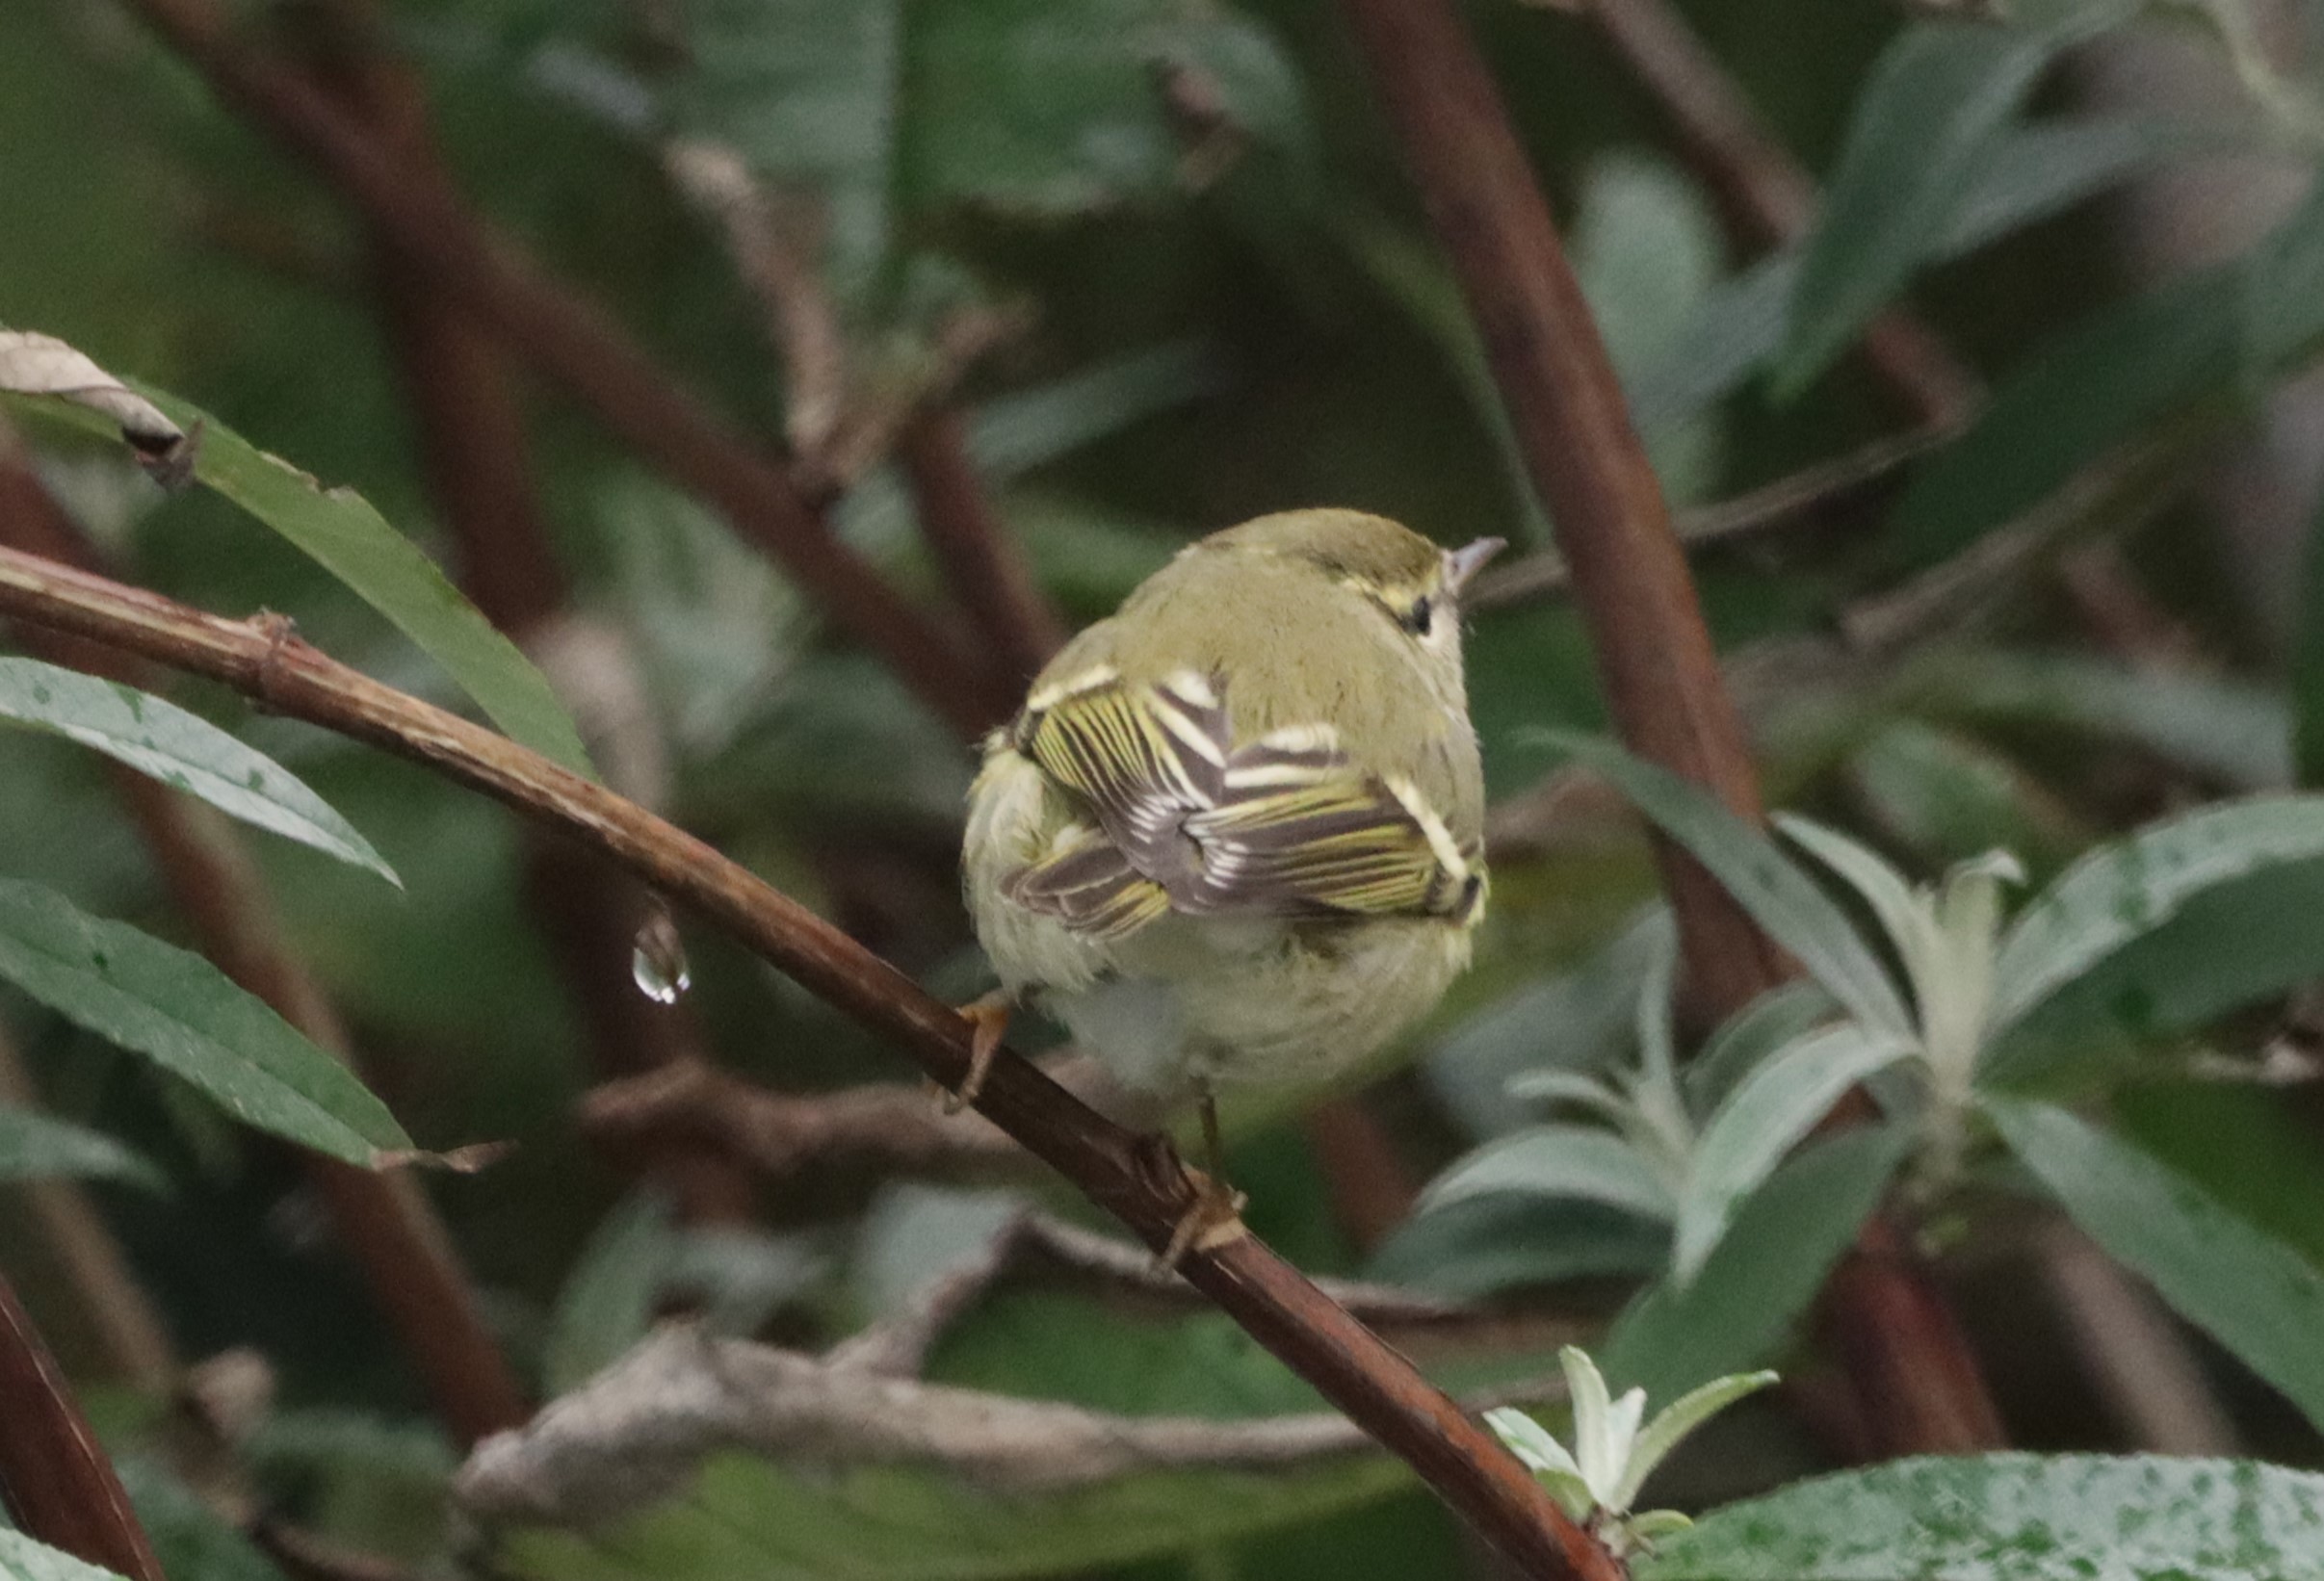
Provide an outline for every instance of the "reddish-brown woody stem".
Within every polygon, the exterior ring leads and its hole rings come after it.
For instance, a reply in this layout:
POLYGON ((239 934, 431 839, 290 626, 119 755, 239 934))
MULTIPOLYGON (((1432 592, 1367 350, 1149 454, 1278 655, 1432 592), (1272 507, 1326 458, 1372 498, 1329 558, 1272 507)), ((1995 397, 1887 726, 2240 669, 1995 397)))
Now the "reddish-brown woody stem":
MULTIPOLYGON (((1550 505, 1617 729, 1632 749, 1703 785, 1744 817, 1762 816, 1757 778, 1665 502, 1550 214, 1491 78, 1451 0, 1341 0, 1438 235, 1465 295, 1536 488, 1550 505)), ((1966 1342, 1935 1291, 1901 1257, 1895 1231, 1876 1221, 1825 1305, 1861 1395, 1883 1404, 1898 1448, 1957 1451, 1999 1442, 1999 1425, 1966 1342)), ((1784 978, 1792 968, 1707 872, 1665 843, 1662 872, 1680 930, 1693 1005, 1706 1021, 1728 1015, 1784 978)))
POLYGON ((5 1278, 0 1278, 0 1498, 23 1534, 135 1581, 165 1581, 157 1559, 118 1480, 45 1345, 5 1278))

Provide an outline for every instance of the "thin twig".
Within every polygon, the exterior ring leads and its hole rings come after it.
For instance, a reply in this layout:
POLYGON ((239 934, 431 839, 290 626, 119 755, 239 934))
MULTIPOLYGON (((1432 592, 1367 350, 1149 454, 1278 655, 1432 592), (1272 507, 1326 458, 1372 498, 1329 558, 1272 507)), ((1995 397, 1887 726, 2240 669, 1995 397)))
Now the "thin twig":
POLYGON ((1013 535, 999 517, 970 457, 965 425, 948 402, 928 403, 902 431, 899 454, 916 505, 924 536, 953 595, 1003 671, 1004 683, 1022 689, 1065 642, 1065 624, 1044 595, 1013 535))
POLYGON ((23 1534, 135 1581, 165 1581, 161 1568, 118 1479, 44 1343, 5 1277, 0 1277, 0 1501, 23 1534))
MULTIPOLYGON (((1454 0, 1342 0, 1345 13, 1475 322, 1536 488, 1551 507, 1616 727, 1631 749, 1702 785, 1743 817, 1762 816, 1757 776, 1661 493, 1535 178, 1454 0)), ((1964 1336, 1920 1269, 1894 1253, 1902 1237, 1877 1220, 1835 1279, 1829 1303, 1853 1378, 1868 1399, 1890 1401, 1898 1448, 1934 1450, 1986 1447, 2000 1441, 1999 1424, 1964 1336)), ((1665 889, 1678 920, 1691 998, 1706 1022, 1722 1018, 1786 978, 1792 968, 1709 873, 1658 841, 1665 889)))
MULTIPOLYGON (((1813 222, 1818 197, 1812 178, 1794 160, 1670 0, 1589 0, 1589 12, 1615 51, 1670 117, 1683 149, 1739 239, 1763 246, 1786 246, 1803 238, 1813 222)), ((1902 308, 1891 308, 1867 324, 1859 344, 1874 370, 1920 423, 1943 429, 1957 427, 1982 401, 1981 381, 1922 321, 1902 308)))
MULTIPOLYGON (((582 1102, 579 1120, 586 1130, 606 1142, 626 1146, 677 1137, 715 1148, 779 1187, 793 1187, 803 1178, 830 1174, 978 1180, 1020 1178, 1036 1165, 1009 1136, 972 1110, 946 1114, 924 1084, 876 1083, 814 1094, 777 1093, 706 1062, 694 1061, 617 1080, 593 1089, 582 1102)), ((1067 1090, 1118 1115, 1112 1090, 1095 1061, 1079 1060, 1045 1068, 1067 1090)))
MULTIPOLYGON (((1877 439, 1852 452, 1814 465, 1724 502, 1674 513, 1674 530, 1688 553, 1753 540, 1763 534, 1841 511, 1865 508, 1866 496, 1879 496, 1903 468, 1943 442, 1942 432, 1926 430, 1877 439)), ((1563 557, 1551 548, 1487 568, 1464 598, 1464 609, 1486 609, 1522 603, 1566 591, 1572 580, 1563 557)))
MULTIPOLYGON (((343 1240, 418 1370, 445 1426, 465 1443, 525 1418, 524 1391, 492 1335, 458 1256, 423 1190, 407 1176, 376 1174, 313 1153, 300 1154, 343 1240)), ((122 765, 107 765, 113 789, 137 827, 171 895, 214 965, 323 1048, 353 1064, 351 1046, 335 1009, 284 940, 262 881, 235 836, 207 811, 163 785, 122 765)), ((88 563, 93 552, 0 433, 0 543, 32 548, 63 562, 88 563)), ((34 627, 20 630, 26 649, 53 661, 133 685, 150 679, 119 654, 34 627)))
POLYGON ((840 627, 885 661, 904 683, 957 730, 973 736, 1007 715, 1016 700, 990 686, 985 668, 963 661, 951 635, 900 594, 864 557, 835 536, 779 464, 671 378, 607 314, 552 282, 504 238, 473 217, 444 183, 417 170, 305 79, 242 45, 215 0, 131 0, 133 9, 201 71, 216 91, 321 169, 431 283, 491 326, 509 348, 574 394, 619 436, 725 515, 744 536, 762 546, 840 627))
MULTIPOLYGON (((1014 1497, 1064 1493, 1158 1469, 1202 1467, 1283 1471, 1373 1448, 1355 1425, 1332 1412, 1230 1419, 1124 1415, 891 1376, 875 1377, 839 1361, 710 1335, 689 1325, 669 1325, 655 1333, 607 1372, 551 1406, 529 1427, 481 1444, 455 1480, 456 1496, 475 1515, 531 1524, 595 1526, 664 1499, 685 1486, 704 1457, 739 1450, 787 1464, 916 1466, 1014 1497)), ((1545 1380, 1496 1392, 1475 1406, 1560 1397, 1556 1383, 1545 1380)))
MULTIPOLYGON (((907 1050, 934 1080, 956 1087, 969 1074, 971 1024, 825 921, 703 843, 634 804, 486 730, 359 675, 271 623, 230 621, 73 569, 0 547, 0 614, 38 622, 222 682, 280 713, 305 719, 423 764, 591 845, 673 900, 690 906, 835 1007, 907 1050)), ((1619 1568, 1597 1541, 1567 1519, 1521 1464, 1389 1347, 1247 1231, 1191 1250, 1180 1266, 1186 1278, 1372 1437, 1398 1455, 1494 1545, 1531 1575, 1614 1581, 1619 1568)), ((1090 1110, 1019 1056, 1005 1051, 990 1068, 975 1106, 1161 1252, 1197 1199, 1197 1187, 1165 1138, 1137 1136, 1090 1110)))

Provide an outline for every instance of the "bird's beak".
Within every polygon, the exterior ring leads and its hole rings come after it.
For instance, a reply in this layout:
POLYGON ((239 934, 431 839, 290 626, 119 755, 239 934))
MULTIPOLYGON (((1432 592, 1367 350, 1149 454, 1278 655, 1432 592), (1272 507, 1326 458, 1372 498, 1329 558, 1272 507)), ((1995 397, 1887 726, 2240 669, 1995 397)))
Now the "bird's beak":
POLYGON ((1466 584, 1500 552, 1506 547, 1506 540, 1499 537, 1485 537, 1475 541, 1461 549, 1446 552, 1444 579, 1447 589, 1457 597, 1466 584))

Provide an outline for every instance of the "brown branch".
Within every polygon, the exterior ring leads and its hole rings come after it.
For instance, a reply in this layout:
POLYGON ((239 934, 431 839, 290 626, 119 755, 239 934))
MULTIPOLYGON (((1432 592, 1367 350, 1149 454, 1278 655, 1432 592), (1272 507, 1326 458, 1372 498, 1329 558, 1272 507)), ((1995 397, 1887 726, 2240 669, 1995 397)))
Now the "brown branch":
POLYGON ((1004 683, 1021 690, 1065 642, 1066 627, 1041 589, 1012 534, 997 514, 970 457, 964 425, 951 404, 937 401, 925 407, 901 434, 900 457, 915 502, 924 535, 953 593, 1003 671, 1004 683))
MULTIPOLYGON (((580 1116, 583 1127, 605 1142, 629 1146, 674 1138, 713 1147, 782 1189, 826 1174, 879 1176, 901 1173, 922 1178, 979 1180, 1021 1178, 1036 1165, 1008 1135, 973 1111, 946 1114, 924 1084, 875 1083, 814 1095, 774 1092, 705 1062, 691 1062, 607 1083, 584 1097, 580 1116)), ((1113 1093, 1095 1061, 1078 1060, 1045 1067, 1056 1080, 1087 1102, 1103 1097, 1111 1113, 1113 1093)))
MULTIPOLYGON (((334 1225, 421 1375, 441 1419, 458 1440, 466 1443, 525 1418, 525 1394, 490 1331, 459 1257, 422 1188, 406 1175, 380 1175, 304 1152, 300 1158, 329 1209, 334 1225)), ((333 1007, 284 940, 263 884, 237 840, 204 809, 142 773, 109 764, 108 775, 179 909, 190 919, 204 952, 219 969, 323 1048, 352 1064, 351 1044, 333 1007)), ((63 562, 87 563, 91 548, 52 502, 20 457, 0 454, 0 543, 32 548, 63 562)), ((27 651, 130 685, 151 679, 117 653, 33 628, 20 630, 27 651)))
POLYGON ((633 339, 598 308, 560 288, 497 233, 474 218, 446 184, 419 171, 302 77, 240 45, 215 0, 132 0, 133 9, 198 68, 218 93, 323 171, 435 287, 474 314, 526 360, 563 386, 643 455, 723 513, 743 535, 763 547, 841 628, 886 661, 908 687, 958 731, 973 736, 1008 714, 1016 699, 992 687, 984 668, 964 661, 950 635, 899 593, 856 552, 834 535, 780 465, 666 374, 633 339))
MULTIPOLYGON (((1632 749, 1707 787, 1745 816, 1760 816, 1759 790, 1737 718, 1718 680, 1715 655, 1658 482, 1623 402, 1618 381, 1494 85, 1451 0, 1341 0, 1475 321, 1535 487, 1551 510, 1592 637, 1595 661, 1618 728, 1632 749)), ((1663 873, 1679 920, 1690 989, 1707 1008, 1740 1005, 1781 973, 1773 949, 1710 875, 1668 842, 1659 843, 1663 873)))
MULTIPOLYGON (((1231 1419, 1123 1415, 896 1377, 875 1376, 843 1361, 711 1335, 692 1326, 668 1324, 583 1388, 555 1402, 529 1427, 481 1444, 454 1482, 456 1497, 478 1516, 522 1522, 597 1527, 684 1488, 704 1457, 740 1450, 788 1464, 917 1466, 1016 1497, 1066 1492, 1162 1468, 1211 1467, 1285 1471, 1374 1447, 1349 1420, 1331 1412, 1231 1419)), ((1556 1385, 1545 1381, 1496 1394, 1480 1406, 1558 1397, 1556 1385)))
MULTIPOLYGON (((1762 817, 1757 777, 1663 498, 1536 180, 1454 0, 1341 0, 1474 318, 1536 488, 1551 507, 1617 729, 1632 749, 1702 785, 1744 817, 1762 817)), ((2000 1442, 1999 1424, 1964 1337, 1920 1270, 1894 1254, 1895 1231, 1878 1221, 1834 1281, 1825 1309, 1865 1398, 1890 1404, 1897 1449, 1964 1449, 2000 1442)), ((1678 920, 1693 1005, 1706 1021, 1723 1018, 1785 978, 1791 967, 1708 873, 1659 841, 1665 888, 1678 920)))
MULTIPOLYGON (((1670 0, 1590 0, 1588 10, 1615 52, 1669 117, 1684 152, 1717 202, 1732 233, 1748 244, 1774 247, 1797 242, 1812 225, 1818 196, 1813 180, 1790 155, 1670 0)), ((1897 307, 1878 315, 1864 330, 1860 347, 1875 372, 1921 423, 1944 429, 1955 427, 1982 402, 1981 382, 1923 321, 1897 307)))
POLYGON ((160 1566, 120 1483, 46 1347, 6 1279, 0 1276, 0 1500, 24 1535, 136 1581, 165 1581, 160 1566))
MULTIPOLYGON (((0 547, 0 614, 40 623, 222 682, 280 713, 308 720, 426 765, 597 849, 673 900, 690 906, 858 1023, 904 1047, 936 1081, 956 1087, 969 1072, 971 1024, 817 916, 688 834, 501 737, 349 670, 272 623, 232 621, 0 547)), ((1521 1464, 1388 1346, 1248 1232, 1188 1255, 1183 1275, 1371 1436, 1401 1457, 1485 1538, 1530 1575, 1613 1581, 1620 1571, 1601 1544, 1564 1516, 1521 1464)), ((1165 1138, 1137 1136, 1090 1110, 1019 1056, 1005 1052, 991 1067, 976 1106, 1159 1252, 1196 1201, 1196 1187, 1165 1138)))

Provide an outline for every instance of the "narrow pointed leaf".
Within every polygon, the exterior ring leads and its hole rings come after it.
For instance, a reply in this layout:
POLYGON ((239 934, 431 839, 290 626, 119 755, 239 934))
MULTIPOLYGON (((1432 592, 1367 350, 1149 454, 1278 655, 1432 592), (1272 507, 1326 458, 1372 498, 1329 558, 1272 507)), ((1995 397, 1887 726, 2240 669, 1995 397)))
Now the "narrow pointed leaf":
POLYGON ((1991 1024, 1998 1033, 2132 941, 2157 929, 2203 892, 2269 868, 2324 856, 2324 796, 2261 797, 2215 806, 2161 822, 2085 854, 2021 912, 2003 942, 1996 969, 1991 1024))
POLYGON ((230 816, 377 873, 401 888, 401 881, 369 842, 309 787, 266 756, 182 708, 135 688, 30 659, 0 657, 0 718, 51 732, 111 756, 152 778, 199 797, 230 816))
POLYGON ((1567 1448, 1542 1424, 1526 1412, 1512 1408, 1500 1408, 1486 1412, 1481 1420, 1520 1461, 1535 1471, 1564 1472, 1579 1477, 1580 1467, 1567 1448))
POLYGON ((1567 1383, 1573 1424, 1574 1457, 1594 1503, 1600 1489, 1609 1486, 1619 1469, 1606 1466, 1613 1407, 1601 1373, 1585 1352, 1569 1344, 1559 1349, 1558 1360, 1567 1383))
POLYGON ((311 1043, 205 960, 123 924, 88 916, 56 893, 23 882, 0 879, 0 977, 71 1021, 154 1061, 200 1091, 245 1123, 353 1163, 378 1166, 383 1153, 408 1152, 412 1144, 385 1107, 336 1058, 311 1043))
POLYGON ((2324 1428, 2324 1270, 2229 1209, 2202 1188, 2139 1150, 2105 1134, 2055 1105, 1989 1100, 1984 1106, 2013 1153, 2048 1188, 2077 1225, 2112 1256, 2143 1275, 2175 1309, 2209 1334, 2304 1412, 2311 1423, 2324 1428))
POLYGON ((1821 1289, 1826 1275, 1875 1208, 1914 1139, 1910 1127, 1896 1124, 1853 1127, 1807 1145, 1745 1202, 1692 1283, 1682 1285, 1668 1275, 1640 1293, 1622 1312, 1599 1348, 1606 1378, 1619 1385, 1644 1387, 1652 1399, 1670 1396, 1765 1361, 1779 1351, 1795 1321, 1821 1289))
POLYGON ((1763 832, 1750 826, 1699 788, 1604 740, 1557 731, 1547 738, 1551 746, 1613 781, 1643 813, 1712 872, 1760 926, 1801 962, 1848 1012, 1867 1027, 1905 1034, 1911 1024, 1894 985, 1841 909, 1763 832))
POLYGON ((1701 1424, 1732 1403, 1778 1382, 1775 1372, 1763 1370, 1717 1379, 1692 1390, 1659 1412, 1635 1439, 1623 1479, 1615 1490, 1612 1507, 1626 1510, 1635 1499, 1652 1473, 1682 1440, 1701 1424))
POLYGON ((1691 1109, 1698 1114, 1711 1113, 1740 1080, 1769 1055, 1833 1016, 1835 1005, 1828 992, 1813 980, 1793 979, 1759 997, 1720 1025, 1685 1068, 1683 1079, 1691 1109))
POLYGON ((1741 1203, 1767 1179, 1784 1157, 1829 1111, 1845 1092, 1911 1050, 1904 1040, 1845 1024, 1812 1033, 1768 1059, 1740 1083, 1703 1133, 1677 1213, 1673 1270, 1680 1283, 1689 1283, 1698 1273, 1741 1203))
POLYGON ((1669 1219, 1674 1207, 1668 1190, 1647 1158, 1620 1138, 1601 1128, 1578 1125, 1551 1124, 1528 1127, 1491 1142, 1453 1164, 1423 1192, 1419 1207, 1424 1212, 1473 1198, 1501 1194, 1588 1200, 1658 1219, 1669 1219))
POLYGON ((1970 22, 1933 21, 1908 28, 1885 50, 1860 94, 1840 162, 1804 251, 1780 374, 1781 388, 1796 392, 1825 368, 1941 245, 1980 167, 2057 46, 2043 33, 1970 22))
POLYGON ((344 583, 437 662, 499 728, 515 740, 579 774, 594 774, 576 726, 538 668, 455 588, 437 566, 353 490, 324 487, 315 478, 262 451, 191 403, 130 380, 128 386, 187 430, 201 430, 195 462, 195 479, 248 512, 344 583))
POLYGON ((38 1113, 0 1105, 0 1182, 63 1176, 117 1179, 156 1190, 163 1188, 163 1178, 146 1160, 103 1133, 38 1113))
POLYGON ((1911 885, 1885 858, 1839 831, 1795 815, 1777 814, 1772 820, 1783 833, 1841 878, 1864 898, 1885 929, 1916 986, 1920 984, 1920 964, 1929 961, 1938 945, 1930 902, 1916 894, 1911 885))

